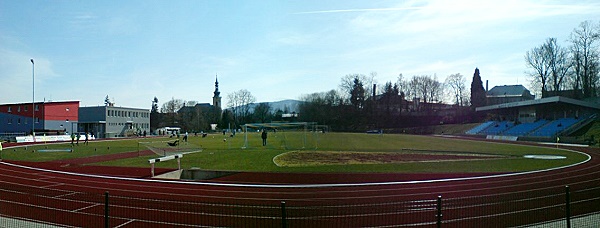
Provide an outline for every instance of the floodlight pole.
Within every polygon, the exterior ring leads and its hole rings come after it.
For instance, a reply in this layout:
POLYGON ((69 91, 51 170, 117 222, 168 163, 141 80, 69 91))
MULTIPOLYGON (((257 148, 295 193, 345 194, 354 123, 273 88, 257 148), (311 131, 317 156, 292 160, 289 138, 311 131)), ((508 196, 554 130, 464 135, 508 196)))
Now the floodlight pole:
POLYGON ((35 60, 31 59, 30 60, 32 64, 32 137, 34 143, 35 141, 35 66, 34 61, 35 60))

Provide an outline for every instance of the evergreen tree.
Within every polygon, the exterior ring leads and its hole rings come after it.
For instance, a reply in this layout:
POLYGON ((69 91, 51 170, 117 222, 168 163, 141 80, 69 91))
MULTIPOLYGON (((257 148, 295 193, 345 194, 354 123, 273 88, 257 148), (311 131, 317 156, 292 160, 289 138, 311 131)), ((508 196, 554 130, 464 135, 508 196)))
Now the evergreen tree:
POLYGON ((471 106, 473 110, 477 107, 481 107, 486 105, 486 92, 483 86, 482 80, 480 76, 480 73, 478 68, 476 68, 475 71, 471 85, 471 106))
POLYGON ((157 97, 153 97, 155 98, 152 101, 152 106, 150 114, 150 129, 152 132, 158 128, 161 121, 161 115, 159 112, 158 102, 159 102, 157 97))

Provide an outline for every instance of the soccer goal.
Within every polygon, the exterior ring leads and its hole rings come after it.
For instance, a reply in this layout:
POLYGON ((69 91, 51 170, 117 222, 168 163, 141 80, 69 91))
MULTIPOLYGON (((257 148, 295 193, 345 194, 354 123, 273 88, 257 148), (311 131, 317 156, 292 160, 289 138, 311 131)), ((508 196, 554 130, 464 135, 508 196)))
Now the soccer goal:
POLYGON ((314 133, 315 123, 309 122, 277 122, 273 123, 256 123, 246 124, 241 127, 244 132, 244 144, 242 148, 256 148, 260 147, 277 148, 288 150, 292 150, 296 149, 298 150, 316 147, 316 141, 314 133), (263 147, 262 141, 263 131, 266 132, 267 142, 263 147))
POLYGON ((138 151, 144 147, 150 150, 156 154, 162 156, 166 156, 178 154, 186 154, 198 152, 202 152, 202 147, 194 144, 177 139, 172 140, 158 141, 150 141, 138 142, 138 151))

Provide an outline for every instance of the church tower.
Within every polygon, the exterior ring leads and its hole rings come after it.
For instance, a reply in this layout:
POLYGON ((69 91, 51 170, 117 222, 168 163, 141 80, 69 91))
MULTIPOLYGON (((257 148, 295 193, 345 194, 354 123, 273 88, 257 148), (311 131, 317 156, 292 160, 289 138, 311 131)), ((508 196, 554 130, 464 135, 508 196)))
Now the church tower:
POLYGON ((220 93, 218 87, 218 82, 217 75, 214 77, 216 78, 215 83, 215 89, 213 99, 213 106, 218 108, 221 109, 221 100, 220 93))

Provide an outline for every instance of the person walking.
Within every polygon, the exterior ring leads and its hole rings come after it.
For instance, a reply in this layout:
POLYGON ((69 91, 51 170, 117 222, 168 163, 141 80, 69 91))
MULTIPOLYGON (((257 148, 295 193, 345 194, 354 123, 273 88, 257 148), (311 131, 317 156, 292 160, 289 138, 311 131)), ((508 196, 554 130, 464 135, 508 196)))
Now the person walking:
POLYGON ((71 145, 74 145, 75 135, 74 133, 71 133, 71 145))
POLYGON ((266 146, 267 142, 267 133, 265 129, 264 128, 261 134, 262 142, 263 142, 263 146, 266 146))
POLYGON ((81 136, 80 133, 77 133, 76 139, 76 143, 78 146, 79 141, 81 136))
POLYGON ((88 145, 88 132, 85 132, 84 138, 85 137, 84 141, 84 145, 88 145))

